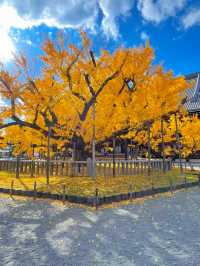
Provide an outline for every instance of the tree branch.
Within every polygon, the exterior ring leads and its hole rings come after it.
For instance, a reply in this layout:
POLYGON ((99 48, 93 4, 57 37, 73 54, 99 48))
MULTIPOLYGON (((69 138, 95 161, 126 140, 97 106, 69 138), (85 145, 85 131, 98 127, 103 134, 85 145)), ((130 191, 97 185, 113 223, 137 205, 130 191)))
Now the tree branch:
POLYGON ((84 77, 87 85, 92 96, 95 96, 95 92, 91 84, 89 75, 88 74, 84 74, 84 77))
POLYGON ((81 121, 84 121, 90 108, 96 100, 96 99, 101 92, 108 83, 108 82, 112 80, 116 77, 117 77, 120 72, 119 71, 118 69, 117 71, 116 71, 112 74, 106 78, 99 88, 97 92, 91 97, 89 101, 85 103, 83 110, 80 116, 81 121))
POLYGON ((86 98, 78 93, 79 92, 73 92, 72 90, 72 94, 81 100, 85 102, 86 102, 86 98))
POLYGON ((3 77, 0 77, 0 81, 10 94, 11 106, 12 115, 15 115, 15 100, 12 89, 11 88, 7 82, 3 79, 1 78, 3 77))
POLYGON ((13 92, 7 82, 3 79, 1 78, 3 77, 0 77, 0 81, 11 95, 13 94, 13 92))
POLYGON ((33 122, 34 125, 37 121, 39 112, 39 104, 37 104, 35 115, 33 122))
POLYGON ((18 125, 18 122, 11 122, 9 123, 1 125, 3 124, 0 125, 0 130, 6 128, 18 125))
POLYGON ((67 68, 66 73, 66 77, 67 75, 70 90, 72 90, 73 85, 72 83, 71 74, 70 76, 70 71, 74 64, 78 61, 79 57, 82 52, 82 49, 80 50, 79 51, 76 55, 76 56, 72 62, 71 62, 67 68))

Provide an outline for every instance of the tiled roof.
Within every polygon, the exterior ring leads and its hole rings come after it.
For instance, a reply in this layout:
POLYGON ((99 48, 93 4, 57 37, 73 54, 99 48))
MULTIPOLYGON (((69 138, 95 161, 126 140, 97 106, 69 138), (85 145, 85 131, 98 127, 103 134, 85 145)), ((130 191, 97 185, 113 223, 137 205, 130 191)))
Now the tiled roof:
POLYGON ((187 95, 187 99, 185 104, 184 105, 188 111, 192 113, 195 112, 200 112, 200 72, 196 72, 198 73, 195 73, 185 76, 188 81, 194 81, 194 85, 193 87, 188 89, 186 93, 187 95))

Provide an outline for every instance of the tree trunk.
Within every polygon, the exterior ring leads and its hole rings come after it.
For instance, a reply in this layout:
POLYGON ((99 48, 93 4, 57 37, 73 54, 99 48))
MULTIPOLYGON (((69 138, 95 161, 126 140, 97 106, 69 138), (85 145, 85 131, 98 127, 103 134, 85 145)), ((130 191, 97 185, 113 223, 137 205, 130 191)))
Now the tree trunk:
POLYGON ((114 134, 113 135, 113 153, 112 151, 113 155, 113 176, 114 178, 116 174, 115 171, 115 152, 116 142, 114 134))
POLYGON ((166 170, 165 163, 166 165, 165 161, 166 163, 165 150, 164 135, 164 122, 162 116, 161 118, 161 132, 162 146, 162 154, 163 168, 163 172, 164 174, 166 170))
POLYGON ((152 123, 148 122, 147 127, 148 141, 148 175, 150 175, 151 169, 151 141, 150 137, 151 129, 151 124, 152 123))
POLYGON ((72 160, 73 162, 76 161, 76 142, 75 135, 72 139, 72 160))
POLYGON ((133 140, 131 138, 131 149, 130 147, 131 155, 131 160, 133 160, 134 154, 133 144, 133 140))
POLYGON ((33 143, 32 146, 32 154, 31 167, 31 177, 35 176, 34 175, 34 153, 35 155, 34 149, 35 147, 33 143))
POLYGON ((47 146, 47 157, 46 172, 46 181, 47 185, 49 185, 50 169, 50 146, 51 130, 51 126, 48 127, 48 131, 47 146))
POLYGON ((16 178, 19 178, 20 172, 20 154, 17 155, 16 164, 16 178))
POLYGON ((96 114, 95 103, 93 103, 92 115, 93 125, 93 129, 92 144, 92 163, 93 177, 96 178, 96 164, 95 151, 95 147, 96 143, 95 145, 96 131, 95 121, 96 119, 96 114))
POLYGON ((125 160, 128 160, 128 146, 127 139, 124 140, 124 144, 125 148, 124 146, 125 152, 125 160))
POLYGON ((175 118, 175 122, 176 134, 176 144, 178 152, 179 160, 179 165, 181 174, 183 173, 182 160, 181 152, 180 141, 179 131, 177 118, 177 114, 174 114, 175 118))

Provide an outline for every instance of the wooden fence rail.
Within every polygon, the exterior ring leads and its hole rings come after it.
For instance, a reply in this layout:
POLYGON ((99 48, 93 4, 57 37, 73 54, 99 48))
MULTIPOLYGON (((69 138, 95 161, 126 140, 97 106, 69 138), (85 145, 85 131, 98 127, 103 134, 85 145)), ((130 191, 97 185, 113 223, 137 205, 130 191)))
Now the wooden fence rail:
MULTIPOLYGON (((144 159, 138 159, 136 160, 117 160, 113 163, 112 161, 102 160, 96 161, 96 176, 102 176, 106 177, 115 175, 116 176, 128 176, 140 174, 147 173, 148 169, 148 161, 144 159)), ((50 163, 50 176, 92 176, 92 162, 90 158, 86 161, 72 161, 52 160, 50 163)), ((4 171, 12 173, 16 172, 19 167, 19 174, 27 174, 31 176, 44 176, 46 173, 46 160, 19 160, 11 159, 13 160, 4 159, 0 159, 0 171, 4 171)), ((153 171, 162 171, 163 167, 163 163, 161 159, 152 159, 150 162, 150 169, 153 171)), ((165 160, 165 171, 170 170, 172 166, 171 160, 165 160)))

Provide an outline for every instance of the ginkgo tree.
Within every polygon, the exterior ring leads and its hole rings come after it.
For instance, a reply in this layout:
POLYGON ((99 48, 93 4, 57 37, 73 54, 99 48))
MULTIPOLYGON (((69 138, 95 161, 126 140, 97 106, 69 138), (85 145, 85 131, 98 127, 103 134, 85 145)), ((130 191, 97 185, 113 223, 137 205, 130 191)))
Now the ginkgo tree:
MULTIPOLYGON (((0 95, 5 104, 0 109, 0 128, 3 132, 5 142, 11 141, 16 148, 16 152, 29 152, 32 144, 43 144, 46 140, 48 162, 50 158, 50 140, 61 146, 72 141, 76 142, 79 140, 89 149, 93 135, 94 122, 96 131, 95 137, 98 144, 111 138, 125 133, 137 131, 147 127, 150 131, 153 121, 177 110, 184 96, 184 92, 188 85, 183 77, 174 77, 172 72, 166 72, 159 66, 153 68, 154 53, 148 42, 145 47, 131 48, 120 47, 112 53, 102 50, 97 59, 91 50, 92 46, 85 33, 81 31, 82 46, 66 43, 65 38, 60 36, 56 42, 48 39, 42 47, 42 54, 40 58, 41 70, 38 76, 30 74, 30 66, 25 56, 21 56, 15 59, 16 72, 12 73, 2 68, 0 72, 0 95), (127 81, 134 83, 134 91, 128 88, 127 81), (95 105, 95 121, 91 116, 95 105), (24 138, 26 143, 19 140, 24 138)), ((47 176, 49 173, 49 167, 47 163, 47 176)))
POLYGON ((28 69, 29 67, 25 57, 22 56, 16 60, 17 72, 12 74, 2 69, 0 73, 1 91, 1 97, 7 104, 1 108, 0 118, 1 122, 0 129, 5 129, 16 126, 26 127, 39 132, 47 137, 49 125, 51 125, 51 138, 67 140, 71 139, 74 134, 81 135, 87 144, 91 139, 91 126, 92 122, 91 115, 92 106, 95 101, 96 109, 97 141, 113 133, 113 130, 119 130, 127 125, 126 115, 123 114, 130 101, 131 94, 125 87, 125 81, 127 78, 132 79, 136 82, 142 82, 146 77, 146 71, 151 66, 153 50, 148 46, 143 48, 131 49, 120 48, 111 54, 103 50, 101 56, 95 62, 96 66, 95 68, 90 56, 90 45, 84 33, 82 33, 82 48, 78 48, 71 44, 66 48, 60 40, 58 49, 52 41, 48 40, 43 47, 43 51, 45 55, 41 56, 42 66, 41 72, 39 77, 30 77, 28 69), (114 121, 110 125, 115 124, 115 129, 107 127, 108 123, 104 119, 108 117, 114 121), (105 133, 101 132, 103 127, 105 133))

